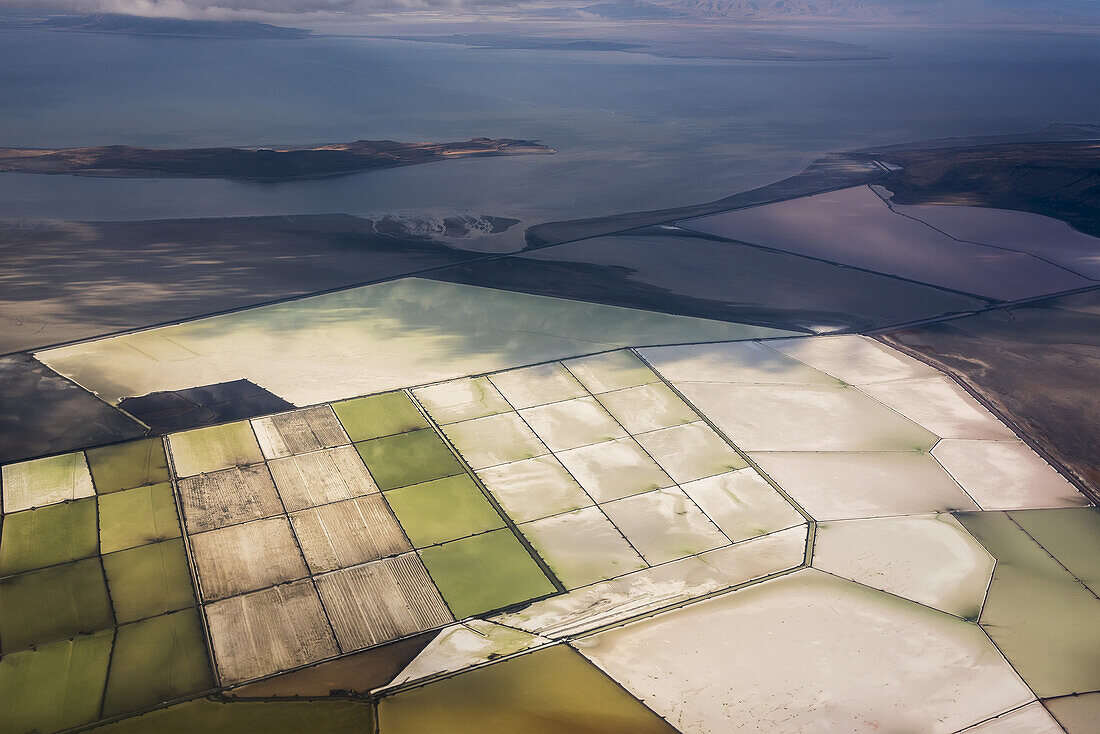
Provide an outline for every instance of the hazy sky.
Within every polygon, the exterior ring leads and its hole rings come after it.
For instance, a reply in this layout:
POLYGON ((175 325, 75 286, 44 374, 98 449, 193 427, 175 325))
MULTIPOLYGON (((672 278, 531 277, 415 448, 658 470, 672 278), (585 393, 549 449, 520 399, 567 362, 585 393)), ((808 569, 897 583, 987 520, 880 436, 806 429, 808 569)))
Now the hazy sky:
POLYGON ((477 5, 502 4, 511 0, 0 0, 0 8, 43 10, 66 10, 83 13, 105 12, 149 16, 196 18, 254 17, 266 15, 279 16, 307 14, 366 13, 379 10, 449 8, 477 5))
MULTIPOLYGON (((1100 0, 639 0, 668 6, 706 17, 724 16, 731 18, 788 18, 802 15, 842 17, 855 20, 871 18, 941 20, 961 19, 994 23, 1001 21, 1072 22, 1083 19, 1100 23, 1100 0)), ((220 19, 240 17, 277 20, 306 16, 317 17, 366 14, 379 11, 468 9, 529 4, 521 0, 0 0, 0 8, 44 11, 51 10, 84 13, 104 12, 151 16, 220 19)), ((634 0, 536 0, 537 4, 578 7, 615 2, 628 3, 634 0)))

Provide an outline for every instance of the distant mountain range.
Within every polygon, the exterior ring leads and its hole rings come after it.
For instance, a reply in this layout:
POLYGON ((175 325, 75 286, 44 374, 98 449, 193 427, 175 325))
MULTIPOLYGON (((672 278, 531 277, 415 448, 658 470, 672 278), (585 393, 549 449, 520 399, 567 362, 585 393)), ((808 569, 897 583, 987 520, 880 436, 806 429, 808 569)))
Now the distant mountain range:
POLYGON ((311 35, 309 30, 277 26, 253 21, 219 21, 191 20, 101 13, 88 15, 51 17, 37 24, 41 27, 62 30, 140 35, 176 36, 241 39, 297 39, 311 35))
POLYGON ((693 16, 715 18, 746 18, 771 19, 805 17, 841 17, 857 19, 869 19, 894 16, 899 6, 925 3, 897 3, 869 2, 861 0, 672 0, 671 6, 693 16))

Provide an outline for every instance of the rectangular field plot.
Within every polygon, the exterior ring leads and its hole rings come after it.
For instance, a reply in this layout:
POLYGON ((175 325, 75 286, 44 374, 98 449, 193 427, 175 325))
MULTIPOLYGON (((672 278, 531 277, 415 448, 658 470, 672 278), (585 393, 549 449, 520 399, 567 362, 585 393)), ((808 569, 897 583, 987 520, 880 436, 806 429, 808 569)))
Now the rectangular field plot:
POLYGON ((665 487, 673 486, 674 482, 631 437, 561 452, 556 455, 565 467, 587 493, 598 503, 665 487))
POLYGON ((473 480, 466 473, 386 492, 386 499, 414 546, 420 548, 504 527, 504 521, 473 480))
POLYGON ((659 378, 631 352, 623 350, 569 360, 562 364, 581 382, 588 391, 594 394, 623 389, 658 382, 659 378))
POLYGON ((412 392, 416 398, 438 424, 444 424, 473 419, 510 411, 511 407, 499 392, 486 377, 461 379, 417 389, 412 392))
POLYGON ((410 553, 319 576, 316 580, 321 599, 328 613, 341 648, 345 653, 440 626, 454 620, 416 554, 410 553))
POLYGON ((81 725, 97 719, 106 679, 114 634, 111 629, 88 635, 81 635, 15 653, 6 652, 0 660, 0 691, 4 691, 4 704, 0 708, 0 730, 13 732, 52 731, 81 725))
POLYGON ((351 442, 330 406, 319 406, 252 420, 252 425, 264 456, 270 459, 339 446, 351 442))
POLYGON ((193 606, 195 601, 190 572, 182 540, 174 539, 104 555, 103 562, 117 623, 124 623, 193 606))
POLYGON ((510 530, 498 530, 425 549, 419 552, 424 563, 455 617, 459 619, 553 593, 556 589, 510 530))
POLYGON ((238 467, 187 478, 180 481, 178 486, 186 524, 189 533, 196 533, 272 516, 282 512, 283 508, 268 468, 262 464, 252 466, 238 467))
POLYGON ((170 479, 164 446, 162 438, 151 438, 87 450, 87 459, 97 494, 101 495, 125 489, 166 482, 170 479))
POLYGON ((673 488, 637 495, 605 504, 600 506, 649 563, 655 565, 720 547, 730 542, 694 503, 679 489, 673 488))
POLYGON ((679 484, 747 467, 747 462, 712 429, 702 421, 658 430, 635 437, 647 453, 679 484))
POLYGON ((4 512, 9 513, 91 496, 95 493, 84 453, 78 452, 7 465, 0 470, 4 512))
POLYGON ((293 513, 290 517, 294 531, 312 573, 319 573, 375 560, 411 550, 408 540, 381 495, 376 494, 368 496, 334 503, 293 513))
POLYGON ((109 628, 115 625, 102 567, 98 557, 0 579, 0 650, 4 655, 26 647, 54 641, 84 632, 109 628))
POLYGON ((201 473, 213 472, 231 467, 258 463, 264 459, 249 421, 231 423, 171 434, 169 438, 176 474, 181 477, 192 476, 201 473))
POLYGON ((98 552, 95 499, 87 498, 80 500, 5 515, 0 533, 0 577, 90 557, 98 552))
POLYGON ((104 701, 103 717, 130 712, 209 689, 213 683, 204 634, 196 608, 120 626, 116 635, 104 701))
POLYGON ((403 390, 334 403, 332 407, 352 441, 360 441, 403 433, 427 427, 428 423, 403 390))
POLYGON ((630 433, 637 434, 694 422, 699 419, 693 410, 688 406, 664 383, 654 383, 605 393, 597 394, 596 398, 613 417, 630 433))
POLYGON ((100 542, 103 553, 109 553, 181 536, 181 532, 175 499, 170 483, 162 483, 123 490, 98 497, 100 534, 100 542))
POLYGON ((304 580, 216 602, 205 607, 215 657, 222 684, 229 685, 317 661, 338 654, 339 649, 331 631, 312 581, 304 580))
POLYGON ((748 468, 682 484, 681 488, 723 532, 731 541, 736 542, 785 529, 805 522, 805 518, 781 495, 754 470, 748 468))
POLYGON ((442 430, 469 465, 475 470, 547 454, 547 449, 527 424, 515 412, 510 412, 443 426, 442 430))
POLYGON ((286 517, 275 517, 200 533, 190 537, 194 559, 204 600, 214 600, 305 577, 308 571, 286 517))
POLYGON ((553 363, 512 370, 491 375, 489 379, 514 409, 521 409, 587 395, 587 391, 570 372, 559 364, 553 363))
POLYGON ((523 419, 552 451, 559 451, 626 437, 626 432, 593 397, 587 396, 522 410, 519 412, 523 419))
POLYGON ((592 500, 555 457, 549 455, 496 466, 478 471, 478 476, 508 514, 517 522, 525 522, 593 505, 592 500))
POLYGON ((371 494, 379 491, 355 448, 350 446, 336 448, 272 460, 267 464, 286 510, 291 512, 309 507, 371 494))
POLYGON ((520 525, 520 529, 568 590, 646 567, 646 563, 617 529, 597 507, 583 509, 520 525))
POLYGON ((462 466, 439 436, 432 429, 422 429, 406 433, 365 441, 355 445, 376 483, 383 490, 388 490, 462 473, 462 466))

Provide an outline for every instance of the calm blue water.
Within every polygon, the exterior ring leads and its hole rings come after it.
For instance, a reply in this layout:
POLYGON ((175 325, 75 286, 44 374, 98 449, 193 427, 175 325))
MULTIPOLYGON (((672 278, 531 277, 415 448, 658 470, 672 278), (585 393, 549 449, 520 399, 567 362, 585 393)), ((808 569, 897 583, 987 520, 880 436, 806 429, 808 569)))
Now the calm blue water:
POLYGON ((825 151, 923 138, 1027 131, 1054 122, 1100 122, 1100 42, 1093 36, 1014 33, 832 32, 830 39, 852 41, 895 54, 888 61, 735 63, 669 60, 622 54, 477 50, 441 45, 329 37, 293 42, 172 39, 0 30, 0 146, 69 146, 120 143, 157 146, 332 142, 364 138, 445 141, 480 135, 539 139, 561 151, 558 155, 448 162, 311 182, 248 184, 215 181, 86 179, 56 176, 0 175, 0 218, 117 219, 291 213, 471 212, 518 217, 527 223, 683 204, 716 198, 791 174, 825 151))

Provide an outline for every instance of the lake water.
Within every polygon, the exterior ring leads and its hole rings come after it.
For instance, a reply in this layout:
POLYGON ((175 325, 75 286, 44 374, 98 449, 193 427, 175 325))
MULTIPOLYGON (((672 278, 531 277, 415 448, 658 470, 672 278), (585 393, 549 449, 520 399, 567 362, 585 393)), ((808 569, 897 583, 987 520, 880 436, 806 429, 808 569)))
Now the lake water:
POLYGON ((333 37, 294 41, 236 41, 137 37, 0 29, 0 145, 46 147, 121 143, 154 146, 307 144, 364 139, 450 141, 479 135, 538 139, 561 151, 556 155, 446 162, 317 181, 263 184, 200 180, 107 180, 57 176, 0 174, 0 218, 118 219, 337 212, 364 214, 425 212, 495 214, 535 222, 679 205, 717 198, 792 174, 825 151, 935 137, 1023 132, 1054 122, 1100 122, 1100 44, 1096 36, 1001 32, 813 32, 816 37, 853 42, 894 54, 887 60, 839 62, 726 62, 664 59, 616 53, 572 53, 474 49, 446 45, 333 37))

